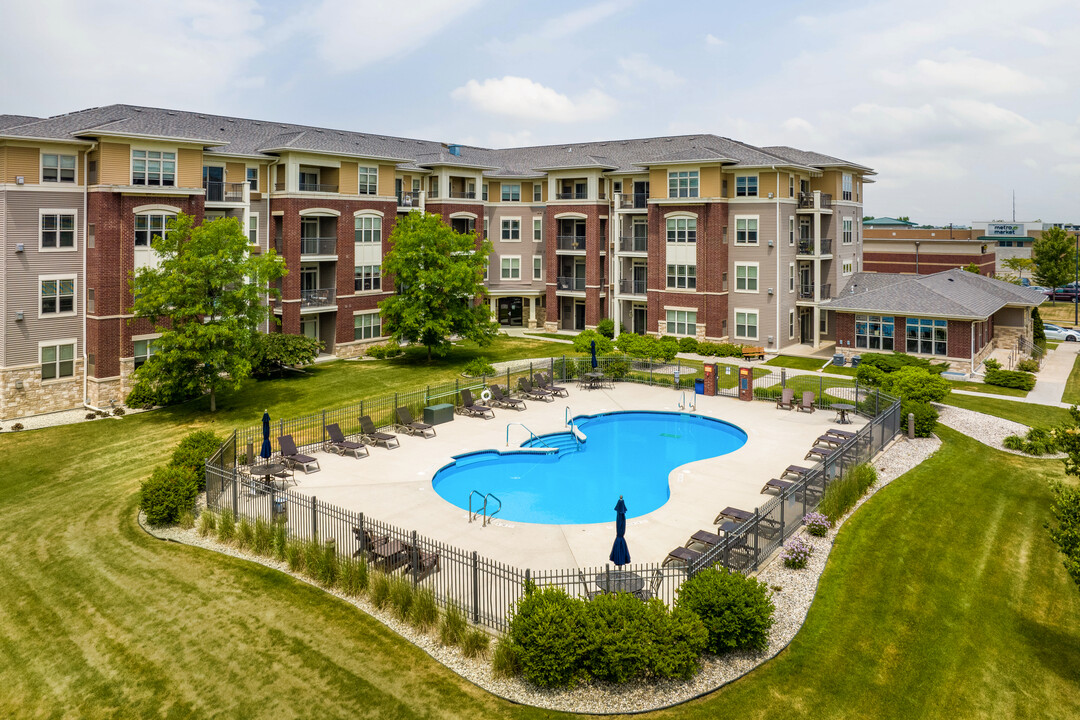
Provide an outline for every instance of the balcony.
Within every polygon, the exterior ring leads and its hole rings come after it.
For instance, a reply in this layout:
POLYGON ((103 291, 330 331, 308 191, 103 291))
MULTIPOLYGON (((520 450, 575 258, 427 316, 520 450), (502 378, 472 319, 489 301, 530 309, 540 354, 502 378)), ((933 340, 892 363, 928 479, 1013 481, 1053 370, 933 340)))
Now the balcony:
POLYGON ((619 236, 619 252, 628 253, 647 253, 647 236, 619 236))
POLYGON ((301 237, 301 256, 336 256, 337 237, 301 237))
MULTIPOLYGON (((798 286, 798 300, 804 300, 815 301, 815 284, 802 284, 798 286)), ((820 285, 820 300, 825 301, 831 299, 831 283, 820 285)))
POLYGON ((467 199, 472 200, 476 199, 476 191, 451 190, 449 193, 449 198, 454 199, 467 199))
POLYGON ((647 209, 647 201, 648 197, 646 193, 618 193, 614 195, 616 203, 616 209, 620 210, 639 209, 647 209))
POLYGON ((624 279, 620 281, 619 290, 620 294, 627 295, 646 295, 646 281, 641 280, 624 279))
POLYGON ((823 193, 818 190, 813 192, 800 192, 798 196, 798 210, 807 210, 811 211, 824 210, 831 210, 832 206, 832 195, 828 193, 823 193))
POLYGON ((556 193, 556 200, 588 200, 588 191, 571 191, 569 192, 560 192, 556 193))
POLYGON ((397 208, 398 212, 409 212, 414 209, 422 209, 421 195, 421 191, 403 191, 397 193, 397 208))
POLYGON ((797 254, 801 256, 827 255, 831 255, 832 251, 832 238, 824 238, 820 239, 820 252, 816 254, 814 240, 811 238, 801 238, 798 242, 797 254))
POLYGON ((247 182, 227 182, 203 181, 203 187, 206 193, 205 198, 205 202, 214 202, 236 204, 246 204, 248 201, 245 191, 247 186, 247 182))
POLYGON ((317 308, 331 307, 335 305, 335 288, 320 288, 322 289, 301 290, 300 305, 302 311, 317 308))
POLYGON ((556 251, 583 252, 586 250, 586 240, 585 236, 573 235, 558 235, 557 240, 556 251))
POLYGON ((338 193, 338 185, 333 185, 317 183, 299 183, 299 192, 306 192, 331 193, 338 193))
POLYGON ((556 278, 556 291, 585 292, 585 277, 563 277, 561 276, 556 278))

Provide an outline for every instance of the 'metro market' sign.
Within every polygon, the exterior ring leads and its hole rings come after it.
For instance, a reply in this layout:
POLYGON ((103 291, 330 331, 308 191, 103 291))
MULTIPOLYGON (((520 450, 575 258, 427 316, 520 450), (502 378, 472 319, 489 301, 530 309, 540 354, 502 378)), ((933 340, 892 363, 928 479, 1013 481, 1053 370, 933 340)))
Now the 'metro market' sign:
POLYGON ((1024 235, 1023 229, 1023 225, 1019 224, 1012 224, 990 223, 987 227, 986 235, 991 236, 998 236, 1015 237, 1024 235))

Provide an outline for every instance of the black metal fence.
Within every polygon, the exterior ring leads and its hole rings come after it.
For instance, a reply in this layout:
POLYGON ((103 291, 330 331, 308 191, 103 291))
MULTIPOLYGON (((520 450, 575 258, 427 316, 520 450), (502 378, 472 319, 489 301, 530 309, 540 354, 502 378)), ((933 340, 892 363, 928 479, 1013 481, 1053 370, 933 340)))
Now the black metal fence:
MULTIPOLYGON (((626 590, 643 598, 656 597, 671 605, 683 580, 704 569, 721 565, 738 572, 753 572, 801 526, 803 515, 816 509, 830 483, 856 465, 868 461, 902 430, 899 401, 874 389, 859 388, 850 379, 763 372, 755 367, 755 399, 772 401, 786 388, 814 394, 813 406, 828 410, 837 403, 846 403, 871 420, 824 461, 814 464, 789 488, 756 509, 751 517, 687 565, 636 564, 613 570, 610 566, 551 570, 522 569, 328 503, 290 489, 280 490, 267 486, 246 472, 262 439, 261 425, 235 431, 206 465, 207 504, 212 511, 231 510, 237 518, 284 523, 290 538, 333 544, 339 557, 363 557, 372 567, 403 574, 419 587, 430 587, 441 606, 456 605, 474 622, 502 632, 528 580, 539 587, 558 586, 572 596, 588 598, 604 590, 626 590)), ((594 372, 590 358, 561 358, 539 363, 525 362, 510 366, 497 376, 428 386, 298 418, 275 420, 270 439, 289 434, 300 448, 322 448, 326 424, 338 423, 346 435, 359 433, 359 418, 367 414, 378 427, 394 426, 396 407, 407 407, 417 417, 424 407, 441 401, 459 406, 461 389, 480 391, 492 382, 516 389, 516 380, 540 372, 552 372, 557 383, 568 383, 594 372)), ((694 381, 702 376, 679 363, 653 362, 624 357, 600 357, 597 368, 610 382, 630 382, 694 390, 694 381)), ((717 395, 738 395, 737 370, 721 365, 717 376, 717 395)))

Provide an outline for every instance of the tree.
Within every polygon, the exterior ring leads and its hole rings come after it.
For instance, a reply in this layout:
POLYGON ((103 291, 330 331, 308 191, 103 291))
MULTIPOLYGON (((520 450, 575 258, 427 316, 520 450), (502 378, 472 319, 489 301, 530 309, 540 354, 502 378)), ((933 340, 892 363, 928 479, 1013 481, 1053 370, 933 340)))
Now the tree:
POLYGON ((1022 281, 1025 271, 1032 271, 1034 266, 1034 262, 1031 258, 1019 257, 1011 257, 1005 259, 1003 263, 1005 267, 1017 273, 1019 277, 1022 281))
POLYGON ((452 335, 465 338, 486 346, 495 336, 499 327, 491 319, 487 305, 481 302, 486 295, 483 277, 492 245, 486 240, 477 248, 475 233, 457 233, 444 223, 438 215, 413 212, 398 220, 389 238, 391 248, 383 260, 383 273, 394 277, 397 293, 379 304, 384 325, 395 340, 420 343, 426 347, 429 362, 433 352, 442 353, 450 347, 452 335))
POLYGON ((286 366, 308 365, 315 361, 324 344, 316 339, 301 335, 278 333, 258 333, 255 338, 250 359, 252 365, 251 374, 256 377, 267 377, 273 372, 281 373, 286 366))
MULTIPOLYGON (((1051 510, 1057 526, 1047 526, 1050 535, 1064 557, 1064 564, 1071 578, 1080 587, 1080 488, 1064 484, 1060 481, 1052 481, 1051 488, 1054 500, 1051 510)), ((1057 428, 1055 435, 1058 447, 1066 456, 1063 460, 1065 467, 1065 473, 1074 477, 1080 477, 1080 410, 1074 405, 1069 409, 1070 419, 1057 428)))
POLYGON ((980 268, 975 262, 971 262, 961 268, 965 271, 975 274, 980 274, 980 268))
POLYGON ((131 310, 136 318, 148 318, 162 335, 155 343, 157 351, 138 371, 139 382, 152 384, 158 397, 168 401, 209 392, 211 412, 216 411, 216 393, 224 388, 237 387, 251 373, 250 357, 258 326, 269 317, 270 309, 260 297, 268 292, 267 287, 286 273, 284 261, 272 250, 262 255, 249 255, 248 238, 234 218, 221 218, 196 227, 192 216, 181 214, 169 226, 169 233, 153 238, 152 247, 158 259, 157 265, 139 268, 129 282, 135 301, 131 310))
POLYGON ((1032 248, 1033 274, 1038 284, 1055 289, 1066 284, 1075 276, 1075 249, 1073 241, 1062 228, 1051 228, 1043 231, 1041 238, 1035 241, 1032 248))

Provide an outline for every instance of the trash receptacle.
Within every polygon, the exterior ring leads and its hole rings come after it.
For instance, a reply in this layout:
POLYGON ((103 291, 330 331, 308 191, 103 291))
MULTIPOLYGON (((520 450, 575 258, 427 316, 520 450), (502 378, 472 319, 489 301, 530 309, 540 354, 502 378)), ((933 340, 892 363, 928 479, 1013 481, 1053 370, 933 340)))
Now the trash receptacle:
POLYGON ((840 353, 835 353, 832 360, 834 366, 843 366, 845 363, 845 356, 840 353))
POLYGON ((272 511, 274 519, 284 517, 286 513, 286 496, 277 496, 273 498, 273 506, 272 511))
POLYGON ((860 355, 856 355, 851 358, 851 366, 853 367, 857 367, 861 361, 861 357, 860 355))
POLYGON ((702 395, 704 394, 704 379, 695 379, 694 386, 695 394, 702 395))

